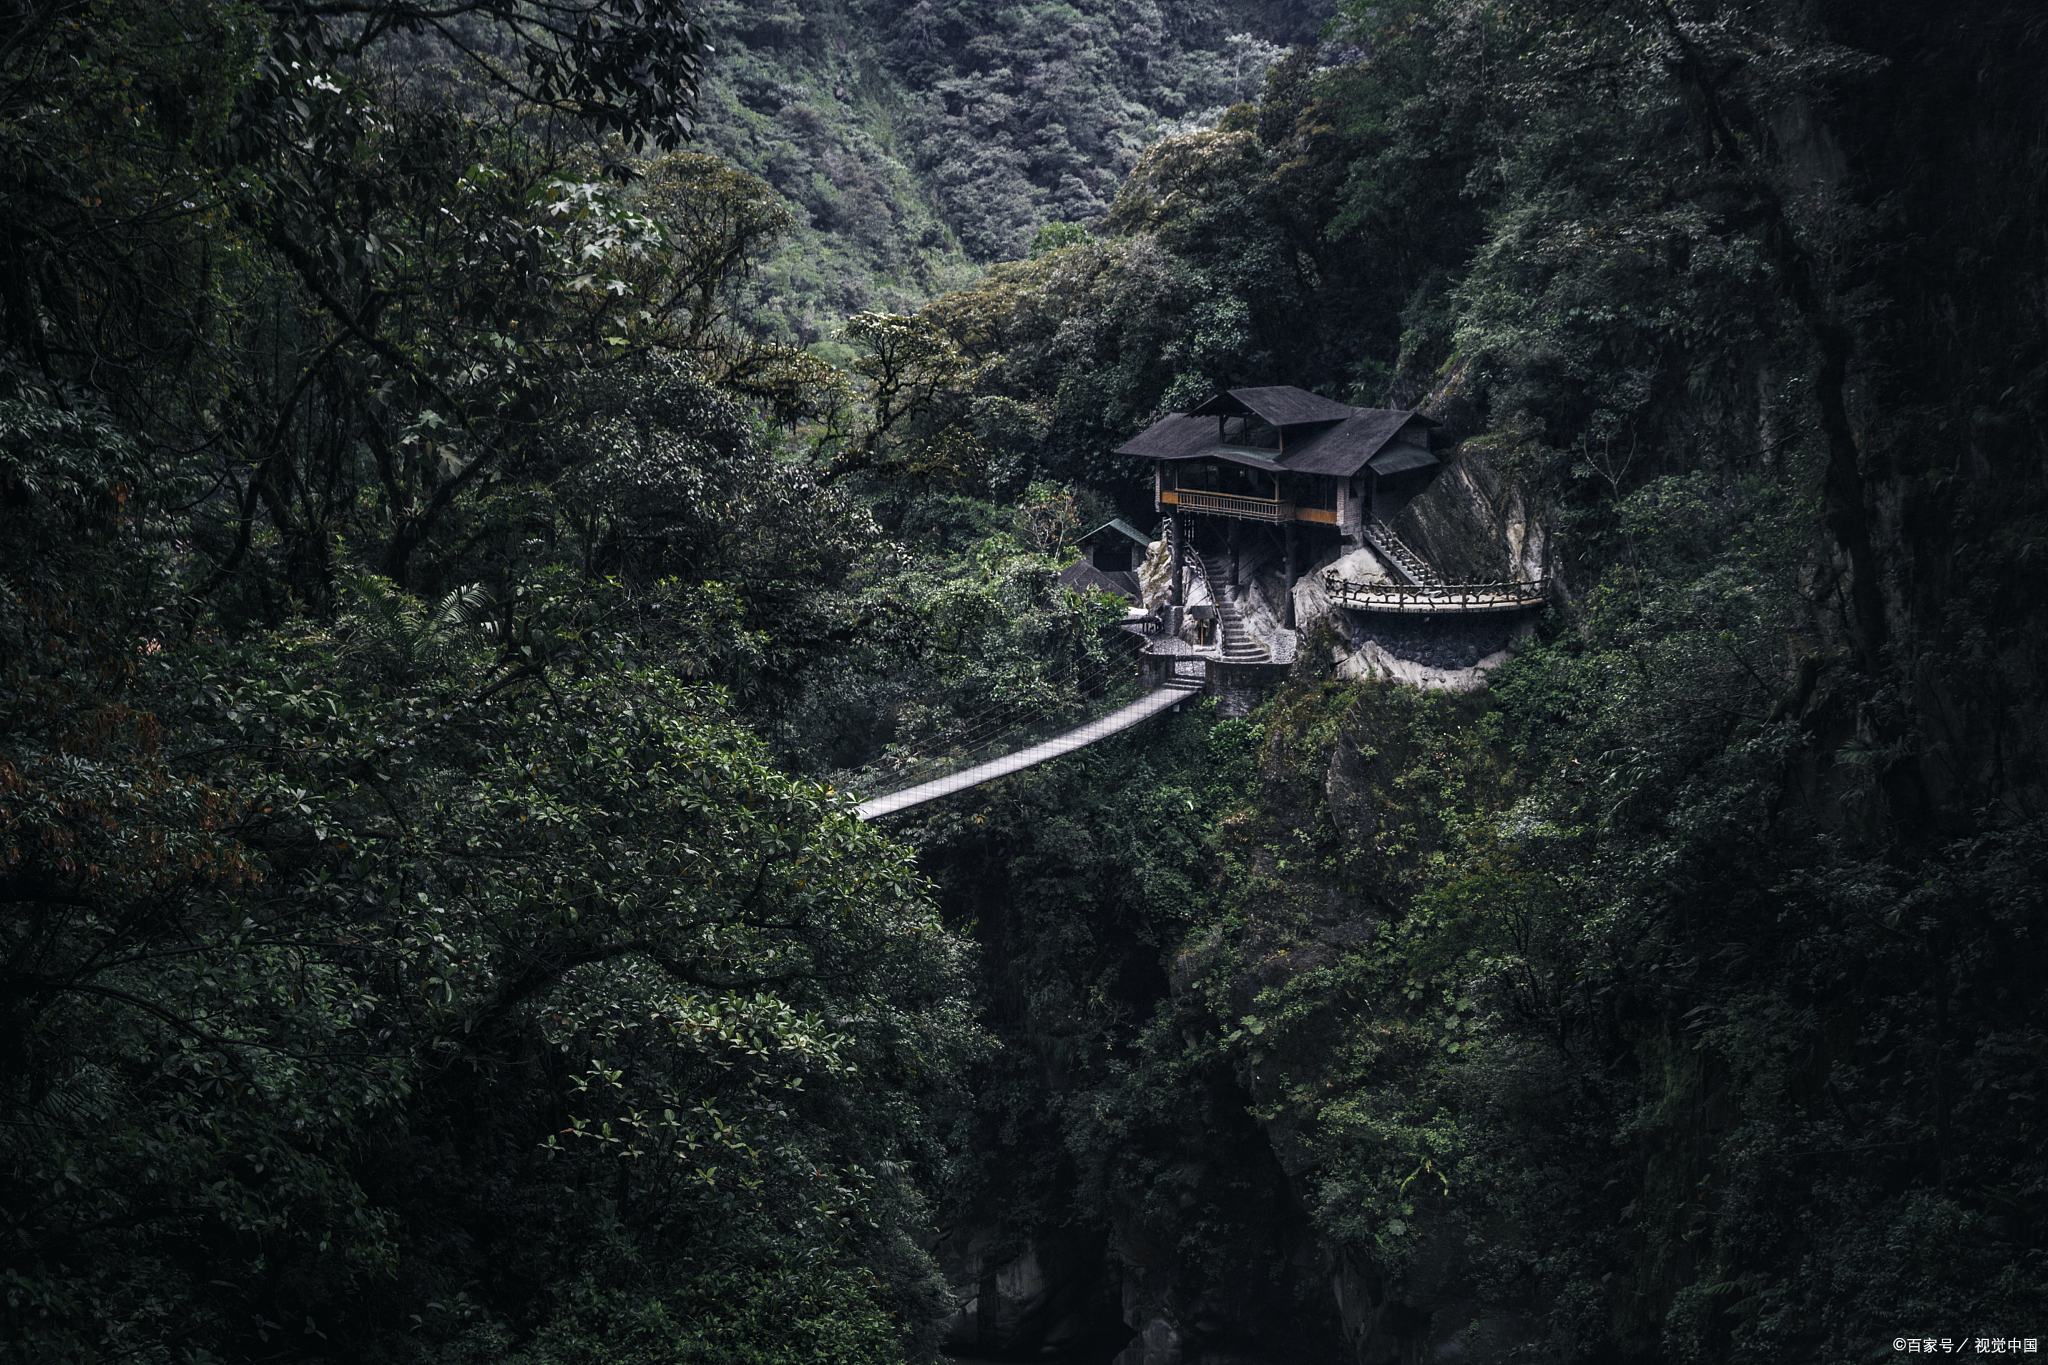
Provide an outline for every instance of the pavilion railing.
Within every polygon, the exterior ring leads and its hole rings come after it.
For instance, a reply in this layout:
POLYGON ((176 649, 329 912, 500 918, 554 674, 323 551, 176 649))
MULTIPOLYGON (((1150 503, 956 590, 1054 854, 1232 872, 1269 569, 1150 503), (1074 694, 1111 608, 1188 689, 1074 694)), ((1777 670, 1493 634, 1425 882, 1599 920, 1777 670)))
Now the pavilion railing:
POLYGON ((1247 519, 1278 523, 1297 519, 1295 505, 1290 502, 1184 489, 1162 491, 1161 500, 1186 510, 1216 513, 1247 519))

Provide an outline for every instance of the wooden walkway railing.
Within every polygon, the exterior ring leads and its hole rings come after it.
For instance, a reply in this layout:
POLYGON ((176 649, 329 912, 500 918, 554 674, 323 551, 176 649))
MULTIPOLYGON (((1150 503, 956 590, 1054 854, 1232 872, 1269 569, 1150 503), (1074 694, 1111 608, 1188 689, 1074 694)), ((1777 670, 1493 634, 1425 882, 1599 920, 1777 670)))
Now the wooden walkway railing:
POLYGON ((1356 609, 1389 612, 1443 613, 1515 611, 1540 606, 1544 602, 1547 578, 1523 581, 1475 584, 1449 584, 1427 587, 1359 583, 1340 578, 1334 569, 1325 572, 1324 580, 1329 599, 1335 604, 1356 609))
POLYGON ((1295 507, 1291 502, 1185 489, 1162 490, 1161 501, 1185 510, 1218 513, 1246 519, 1278 523, 1295 519, 1295 507))
POLYGON ((1337 524, 1337 513, 1331 509, 1301 506, 1292 502, 1197 490, 1168 488, 1160 492, 1162 504, 1186 510, 1225 515, 1249 520, 1273 523, 1300 522, 1333 525, 1337 524))

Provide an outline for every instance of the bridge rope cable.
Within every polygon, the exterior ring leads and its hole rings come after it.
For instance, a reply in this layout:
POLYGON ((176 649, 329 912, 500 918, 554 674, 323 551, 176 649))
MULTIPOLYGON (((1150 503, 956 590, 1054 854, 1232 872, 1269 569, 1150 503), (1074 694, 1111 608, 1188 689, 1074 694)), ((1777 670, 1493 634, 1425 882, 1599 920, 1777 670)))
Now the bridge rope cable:
POLYGON ((1168 709, 1177 709, 1189 690, 1178 685, 1153 689, 1086 723, 988 761, 890 791, 861 798, 857 817, 865 821, 883 818, 945 796, 970 789, 1076 751, 1120 733, 1168 709))
POLYGON ((1013 717, 1021 711, 1035 711, 1068 700, 1063 697, 1037 699, 1011 698, 996 703, 962 720, 960 729, 935 735, 916 746, 898 750, 894 756, 900 760, 913 761, 926 754, 942 749, 949 750, 974 743, 989 734, 1009 728, 1013 723, 1013 717))
POLYGON ((924 752, 913 758, 892 760, 888 770, 871 774, 872 788, 857 781, 856 786, 872 795, 880 795, 918 785, 944 773, 971 766, 1019 745, 1033 730, 1032 717, 1028 715, 1020 719, 1005 721, 961 743, 949 745, 944 753, 924 752))

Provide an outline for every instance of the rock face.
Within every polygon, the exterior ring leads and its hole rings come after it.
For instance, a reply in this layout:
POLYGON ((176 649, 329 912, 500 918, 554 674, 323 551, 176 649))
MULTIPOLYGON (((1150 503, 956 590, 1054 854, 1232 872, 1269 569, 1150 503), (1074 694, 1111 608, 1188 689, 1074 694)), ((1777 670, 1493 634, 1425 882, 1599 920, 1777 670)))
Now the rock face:
POLYGON ((1267 649, 1273 663, 1286 664, 1293 661, 1298 633, 1283 626, 1284 607, 1287 595, 1283 562, 1280 555, 1266 547, 1247 547, 1240 552, 1236 580, 1236 599, 1240 618, 1253 638, 1267 649))
MULTIPOLYGON (((1172 573, 1171 554, 1165 541, 1154 541, 1150 545, 1137 572, 1141 604, 1146 612, 1154 611, 1169 602, 1172 573)), ((1184 605, 1191 607, 1211 604, 1206 584, 1199 574, 1188 573, 1184 605)))
MULTIPOLYGON (((1370 548, 1341 555, 1330 553, 1300 576, 1294 590, 1295 619, 1303 640, 1317 640, 1340 676, 1353 679, 1382 678, 1429 690, 1472 691, 1484 685, 1487 674, 1511 657, 1515 644, 1534 632, 1537 611, 1432 615, 1416 613, 1362 611, 1332 604, 1322 578, 1328 569, 1349 582, 1394 586, 1400 581, 1370 548)), ((1482 453, 1468 449, 1450 456, 1431 482, 1417 486, 1392 515, 1392 524, 1401 539, 1451 583, 1537 579, 1548 572, 1548 533, 1520 487, 1501 477, 1482 453)))
MULTIPOLYGON (((1389 1365, 1427 1360, 1502 1365, 1529 1336, 1528 1321, 1474 1296, 1469 1250, 1446 1229, 1433 1235, 1399 1286, 1368 1280, 1316 1234, 1307 1208, 1314 1197, 1315 1166, 1265 1053, 1253 1048, 1240 1070, 1175 1122, 1185 1169, 1227 1173, 1179 1195, 1180 1207, 1232 1232, 1229 1246, 1192 1259, 1174 1211, 1136 1190, 1099 1231, 1015 1235, 998 1224, 955 1228, 933 1247, 960 1304, 948 1326, 946 1349, 980 1359, 1061 1361, 1077 1365, 1389 1365)), ((1233 599, 1246 630, 1282 664, 1306 648, 1321 651, 1342 677, 1380 677, 1427 689, 1476 689, 1534 628, 1535 613, 1364 612, 1332 604, 1323 576, 1330 569, 1349 582, 1394 587, 1404 582, 1370 549, 1332 550, 1301 566, 1290 598, 1279 541, 1271 535, 1242 537, 1236 552, 1207 556, 1219 586, 1234 569, 1233 599)), ((1451 583, 1535 578, 1547 568, 1548 536, 1530 500, 1473 452, 1455 454, 1403 502, 1382 506, 1405 541, 1451 583)), ((1221 945, 1186 947, 1168 965, 1168 989, 1177 997, 1221 966, 1243 1008, 1299 973, 1325 968, 1379 927, 1364 905, 1332 887, 1327 898, 1254 929, 1232 962, 1213 960, 1221 945)), ((1329 816, 1355 847, 1400 821, 1382 752, 1389 741, 1365 718, 1345 726, 1320 765, 1276 786, 1326 801, 1329 816)), ((1152 543, 1138 573, 1144 607, 1155 610, 1169 598, 1170 555, 1164 541, 1152 543)), ((1274 669, 1246 667, 1239 699, 1225 675, 1219 715, 1248 710, 1274 669)), ((1191 574, 1188 606, 1208 603, 1206 584, 1191 574)), ((1212 660, 1212 685, 1229 668, 1212 660)))
MULTIPOLYGON (((1418 1362, 1501 1365, 1523 1357, 1540 1334, 1533 1295, 1520 1289, 1477 1288, 1487 1280, 1482 1247, 1462 1228, 1423 1207, 1409 1216, 1422 1235, 1411 1263, 1397 1281, 1366 1276, 1340 1252, 1311 1236, 1291 1246, 1268 1239, 1264 1251, 1267 1283, 1290 1281, 1297 1297, 1290 1322, 1300 1334, 1293 1343, 1202 1334, 1200 1311, 1169 1293, 1127 1303, 1126 1321, 1144 1334, 1115 1359, 1115 1365, 1406 1365, 1418 1362)), ((1216 936, 1181 950, 1168 976, 1177 997, 1201 981, 1239 1007, 1329 967, 1382 929, 1370 888, 1384 873, 1367 861, 1356 865, 1353 888, 1300 886, 1288 900, 1254 908, 1242 939, 1232 947, 1216 936)), ((1317 819, 1312 793, 1318 786, 1329 817, 1355 849, 1404 820, 1397 765, 1387 755, 1401 741, 1370 698, 1354 702, 1313 757, 1296 758, 1292 745, 1275 745, 1267 762, 1262 807, 1266 838, 1317 819)), ((1236 1068, 1248 1111, 1260 1112, 1258 1135, 1295 1201, 1312 1199, 1321 1176, 1286 1098, 1300 1055, 1251 1046, 1236 1068)), ((1274 1322, 1272 1295, 1261 1320, 1237 1306, 1238 1321, 1274 1322)), ((1171 1274, 1171 1260, 1151 1273, 1161 1282, 1171 1274)))
POLYGON ((1542 577, 1547 572, 1548 538, 1546 526, 1519 485, 1502 477, 1483 450, 1470 443, 1449 457, 1436 474, 1389 519, 1395 531, 1407 545, 1432 564, 1447 582, 1481 582, 1542 577))
POLYGON ((1228 1259, 1228 1266, 1189 1264, 1183 1227, 1157 1227, 1135 1208, 1120 1219, 1108 1247, 1120 1279, 1120 1316, 1131 1338, 1105 1365, 1305 1365, 1346 1360, 1343 1336, 1327 1288, 1329 1258, 1313 1232, 1271 1135, 1246 1116, 1247 1093, 1235 1086, 1218 1086, 1191 1119, 1188 1154, 1197 1157, 1204 1142, 1225 1150, 1231 1185, 1195 1198, 1232 1229, 1231 1245, 1210 1252, 1228 1259))
POLYGON ((1149 612, 1168 602, 1171 576, 1171 556, 1165 540, 1150 542, 1138 573, 1142 607, 1149 612))
POLYGON ((1329 624, 1340 642, 1330 646, 1331 658, 1340 676, 1353 679, 1382 678, 1429 690, 1464 692, 1483 687, 1487 674, 1510 658, 1515 644, 1533 634, 1536 614, 1530 611, 1437 617, 1334 609, 1329 624))
POLYGON ((930 1248, 952 1287, 959 1307, 947 1324, 944 1346, 952 1352, 1003 1358, 1103 1361, 1131 1336, 1120 1316, 1121 1283, 1100 1236, 1013 1237, 999 1224, 951 1229, 930 1248))
MULTIPOLYGON (((1239 1115, 1255 1107, 1277 1115, 1257 1124, 1257 1159, 1238 1141, 1233 1158, 1245 1168, 1271 1167, 1266 1222, 1255 1234, 1262 1274, 1242 1276, 1236 1293, 1194 1293, 1181 1283, 1178 1256, 1134 1218, 1113 1231, 1106 1253, 1119 1269, 1122 1324, 1135 1334, 1111 1365, 1403 1365, 1417 1361, 1504 1363, 1530 1340, 1533 1320, 1519 1304, 1477 1298, 1470 1249, 1446 1227, 1428 1237, 1412 1270, 1398 1285, 1370 1282, 1309 1232, 1303 1208, 1316 1176, 1278 1090, 1269 1091, 1262 1052, 1247 1053, 1239 1115)), ((1403 582, 1371 548, 1330 552, 1303 566, 1291 593, 1296 632, 1280 629, 1287 588, 1278 557, 1264 546, 1240 551, 1237 596, 1244 621, 1256 636, 1322 651, 1341 677, 1378 677, 1429 690, 1476 690, 1535 628, 1537 610, 1491 613, 1365 611, 1334 605, 1324 580, 1326 570, 1349 582, 1395 587, 1403 582)), ((1469 446, 1383 511, 1406 543, 1451 583, 1536 579, 1549 571, 1549 538, 1538 507, 1469 446)), ((1378 927, 1367 911, 1331 890, 1331 904, 1241 946, 1235 969, 1244 1006, 1296 973, 1315 970, 1378 927)), ((1363 719, 1331 746, 1320 786, 1330 817, 1353 846, 1366 846, 1390 819, 1384 741, 1363 719)), ((1186 951, 1168 973, 1176 995, 1206 970, 1200 946, 1186 951)), ((1206 1122, 1217 1145, 1231 1144, 1221 1117, 1206 1122)))
MULTIPOLYGON (((1067 1365, 1292 1365, 1321 1358, 1318 1347, 1336 1344, 1333 1333, 1301 1330, 1307 1318, 1331 1318, 1331 1313, 1303 1314, 1300 1303, 1276 1301, 1274 1286, 1251 1277, 1205 1293, 1190 1293, 1178 1270, 1175 1237, 1156 1235, 1134 1216, 1107 1238, 1051 1235, 1019 1240, 997 1225, 957 1228, 940 1237, 932 1248, 960 1306, 946 1325, 944 1349, 980 1359, 1063 1362, 1067 1365)), ((1293 1217, 1281 1172, 1268 1161, 1253 1181, 1281 1216, 1260 1218, 1248 1260, 1294 1262, 1298 1282, 1316 1286, 1324 1278, 1321 1257, 1293 1217)))

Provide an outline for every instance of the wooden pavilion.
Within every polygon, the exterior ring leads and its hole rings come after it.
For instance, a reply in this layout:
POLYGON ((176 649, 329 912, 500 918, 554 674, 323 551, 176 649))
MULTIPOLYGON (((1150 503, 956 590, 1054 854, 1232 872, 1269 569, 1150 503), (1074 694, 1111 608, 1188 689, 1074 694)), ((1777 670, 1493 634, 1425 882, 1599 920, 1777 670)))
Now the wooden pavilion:
POLYGON ((1235 550, 1244 522, 1276 529, 1282 538, 1290 611, 1299 553, 1296 538, 1337 539, 1347 551, 1381 539, 1373 533, 1425 484, 1440 462, 1429 448, 1429 432, 1439 424, 1415 411, 1352 407, 1289 385, 1221 391, 1188 413, 1167 415, 1115 452, 1150 459, 1154 465, 1155 509, 1169 517, 1174 556, 1174 605, 1179 606, 1184 546, 1202 531, 1189 518, 1201 518, 1235 550))

